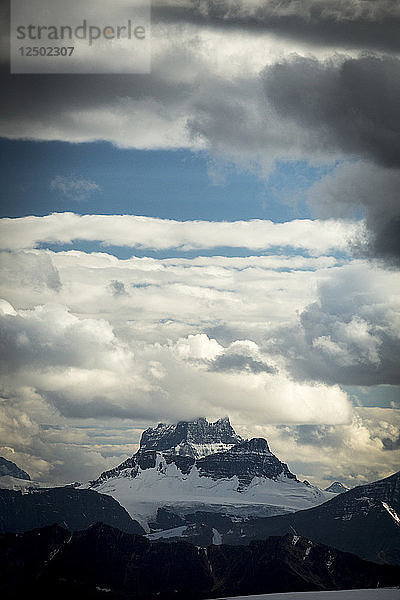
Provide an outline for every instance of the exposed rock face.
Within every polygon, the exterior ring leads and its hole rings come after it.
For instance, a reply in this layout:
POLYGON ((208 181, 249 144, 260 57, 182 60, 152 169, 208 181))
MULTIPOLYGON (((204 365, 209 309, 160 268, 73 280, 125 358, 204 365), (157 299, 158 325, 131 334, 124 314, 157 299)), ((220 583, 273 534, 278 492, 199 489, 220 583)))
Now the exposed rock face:
POLYGON ((214 479, 229 478, 237 475, 239 482, 239 488, 242 489, 249 485, 254 477, 262 477, 271 479, 275 479, 282 474, 288 478, 296 480, 296 476, 291 473, 286 464, 282 463, 275 455, 270 452, 267 441, 262 438, 254 438, 248 441, 244 441, 234 446, 228 451, 208 456, 197 461, 197 466, 201 476, 207 476, 214 479))
POLYGON ((216 421, 215 423, 210 423, 204 418, 200 418, 190 422, 181 421, 174 425, 168 425, 161 423, 155 428, 150 428, 143 432, 140 444, 140 450, 154 450, 162 452, 168 451, 181 456, 187 456, 193 458, 200 458, 209 454, 228 449, 242 440, 240 436, 236 434, 230 423, 229 418, 225 417, 216 421))
POLYGON ((36 592, 43 598, 101 598, 125 600, 168 600, 172 598, 189 600, 225 596, 312 590, 330 590, 395 586, 399 581, 400 569, 366 562, 356 557, 313 542, 293 534, 252 543, 248 546, 232 547, 217 545, 201 548, 185 542, 170 544, 151 542, 140 536, 128 534, 100 523, 86 530, 72 533, 58 526, 53 526, 19 535, 12 534, 0 535, 0 562, 2 569, 0 592, 4 598, 31 597, 36 592))
MULTIPOLYGON (((225 417, 213 423, 208 423, 206 419, 200 418, 192 422, 180 422, 175 425, 166 425, 161 423, 155 428, 149 428, 143 433, 138 452, 117 467, 105 472, 92 484, 95 486, 109 479, 123 474, 133 478, 137 476, 140 470, 153 469, 157 467, 157 456, 161 456, 167 466, 173 462, 182 474, 187 475, 195 466, 201 477, 208 477, 215 480, 237 477, 239 482, 238 491, 245 489, 255 477, 274 479, 282 475, 290 479, 297 480, 295 475, 290 472, 286 464, 282 463, 270 450, 267 441, 261 438, 254 438, 250 440, 244 440, 236 434, 230 423, 229 418, 225 417)), ((158 469, 164 468, 159 464, 158 469)))
POLYGON ((0 477, 5 476, 9 476, 14 477, 18 479, 26 480, 30 481, 31 479, 28 473, 19 468, 15 463, 9 461, 2 457, 0 457, 0 477))

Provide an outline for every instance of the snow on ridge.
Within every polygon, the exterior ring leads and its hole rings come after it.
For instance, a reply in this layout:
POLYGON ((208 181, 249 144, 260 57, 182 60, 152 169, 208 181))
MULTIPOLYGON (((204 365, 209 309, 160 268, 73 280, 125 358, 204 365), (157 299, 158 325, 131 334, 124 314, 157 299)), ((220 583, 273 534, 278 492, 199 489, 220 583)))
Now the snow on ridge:
POLYGON ((291 512, 315 506, 329 499, 331 495, 322 492, 317 488, 307 486, 298 481, 280 476, 276 480, 265 478, 255 477, 246 490, 238 491, 239 481, 237 476, 217 480, 200 475, 197 468, 193 467, 187 475, 183 475, 174 463, 167 464, 161 453, 157 458, 156 468, 139 470, 135 478, 126 477, 122 471, 119 476, 106 480, 96 487, 97 492, 111 495, 126 509, 131 516, 142 524, 143 519, 154 516, 158 508, 166 505, 199 504, 238 506, 266 505, 283 509, 283 512, 291 512))
POLYGON ((378 588, 376 589, 342 590, 307 592, 297 592, 264 594, 258 595, 234 597, 224 597, 216 600, 399 600, 399 588, 378 588))
POLYGON ((231 449, 235 444, 230 444, 221 442, 207 443, 201 443, 203 444, 189 442, 179 444, 173 449, 174 453, 178 455, 187 455, 192 456, 197 459, 203 458, 212 454, 225 452, 231 449), (189 446, 192 452, 189 455, 186 450, 189 446))
POLYGON ((159 539, 165 539, 175 537, 182 537, 183 534, 187 528, 187 524, 182 526, 176 527, 169 530, 165 530, 148 534, 147 537, 151 541, 159 539))
POLYGON ((214 528, 212 528, 213 533, 212 544, 215 545, 221 545, 222 543, 222 537, 218 530, 214 528))
POLYGON ((385 509, 397 524, 400 525, 400 518, 394 509, 387 504, 386 502, 382 501, 382 504, 385 509))
POLYGON ((227 417, 211 423, 202 417, 191 422, 182 421, 174 425, 159 423, 157 427, 145 430, 142 435, 139 451, 120 465, 104 473, 95 481, 80 487, 90 487, 101 493, 112 495, 142 526, 155 516, 157 508, 168 506, 199 505, 226 506, 234 508, 248 506, 250 515, 253 510, 259 511, 261 506, 278 514, 314 507, 330 499, 335 495, 299 481, 279 459, 270 451, 267 440, 260 438, 245 440, 235 433, 227 417))

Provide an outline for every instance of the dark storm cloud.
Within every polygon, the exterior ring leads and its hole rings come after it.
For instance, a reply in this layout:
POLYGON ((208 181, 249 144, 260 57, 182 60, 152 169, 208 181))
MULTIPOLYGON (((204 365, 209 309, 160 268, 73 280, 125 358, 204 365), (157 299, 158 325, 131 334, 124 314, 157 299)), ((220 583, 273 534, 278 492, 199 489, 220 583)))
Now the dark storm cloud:
POLYGON ((369 256, 383 258, 389 265, 398 266, 400 262, 400 204, 399 200, 400 180, 400 169, 383 167, 369 162, 355 162, 348 164, 339 165, 334 171, 312 187, 309 192, 308 198, 315 214, 319 216, 354 217, 361 208, 365 213, 367 226, 369 233, 366 239, 353 241, 354 251, 363 256, 369 256))
POLYGON ((349 154, 366 157, 387 166, 400 166, 400 61, 393 58, 381 58, 370 56, 359 59, 352 59, 342 62, 334 61, 320 62, 312 58, 297 57, 292 60, 280 63, 266 69, 265 74, 265 84, 267 97, 281 116, 291 120, 314 133, 315 140, 321 148, 327 151, 337 149, 349 154))
POLYGON ((338 206, 345 215, 359 207, 365 209, 368 238, 354 243, 354 250, 362 255, 382 258, 390 264, 400 266, 400 207, 399 196, 400 170, 400 61, 392 58, 379 58, 370 56, 337 63, 333 61, 322 63, 314 59, 296 57, 292 60, 275 65, 265 71, 265 81, 267 97, 281 116, 291 120, 308 132, 315 145, 323 151, 337 150, 377 163, 341 167, 311 190, 310 198, 319 215, 328 204, 330 213, 339 216, 338 206))
POLYGON ((397 0, 363 0, 359 1, 343 0, 304 0, 300 2, 292 0, 274 0, 254 2, 231 0, 189 0, 182 2, 173 1, 154 1, 152 5, 152 14, 154 22, 175 23, 190 23, 194 25, 214 27, 225 29, 242 29, 261 32, 265 31, 311 44, 322 46, 330 45, 345 48, 362 48, 398 52, 400 48, 400 38, 398 34, 400 25, 400 12, 397 0))
MULTIPOLYGON (((17 123, 17 119, 23 117, 26 122, 29 118, 44 119, 45 124, 58 115, 59 126, 62 131, 65 109, 87 111, 97 106, 104 106, 116 109, 121 98, 128 98, 134 100, 140 100, 144 98, 161 97, 166 107, 170 104, 175 102, 177 97, 187 91, 185 86, 178 85, 162 80, 156 76, 152 77, 141 75, 78 75, 73 74, 55 75, 10 75, 4 72, 0 79, 3 89, 8 91, 0 96, 0 107, 3 114, 17 123)), ((17 133, 20 128, 16 127, 17 133)))
POLYGON ((254 358, 240 354, 233 353, 231 354, 224 354, 220 355, 211 363, 210 368, 211 371, 227 372, 245 371, 255 373, 274 373, 277 371, 272 367, 263 361, 255 360, 254 358))

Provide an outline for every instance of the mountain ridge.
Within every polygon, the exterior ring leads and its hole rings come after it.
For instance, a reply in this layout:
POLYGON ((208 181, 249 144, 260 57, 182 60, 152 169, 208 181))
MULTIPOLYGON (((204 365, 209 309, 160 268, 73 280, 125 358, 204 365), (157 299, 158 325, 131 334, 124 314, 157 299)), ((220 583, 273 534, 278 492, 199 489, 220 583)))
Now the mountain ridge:
POLYGON ((271 535, 284 535, 293 531, 315 541, 338 549, 342 551, 354 553, 366 560, 400 565, 400 471, 382 480, 353 488, 318 506, 285 515, 272 516, 268 518, 251 518, 240 525, 240 531, 224 537, 224 543, 236 543, 247 542, 251 539, 262 539, 271 535))
MULTIPOLYGON (((116 467, 104 472, 95 480, 90 483, 94 486, 127 469, 131 469, 130 476, 134 478, 138 475, 140 469, 156 468, 157 453, 161 453, 167 464, 174 463, 183 474, 188 474, 194 466, 198 467, 200 476, 216 478, 239 476, 240 489, 251 482, 252 477, 266 477, 273 479, 281 475, 297 481, 296 476, 291 473, 287 465, 283 463, 271 452, 267 441, 263 438, 253 438, 249 440, 244 440, 234 431, 227 416, 210 424, 203 416, 190 422, 181 421, 174 425, 159 423, 156 428, 149 428, 142 433, 139 450, 131 457, 116 467), (229 461, 237 466, 240 461, 237 460, 240 454, 251 458, 252 465, 251 472, 240 482, 241 473, 231 466, 227 466, 229 461), (216 468, 216 463, 222 464, 225 458, 225 464, 220 474, 216 468), (256 456, 260 458, 258 466, 254 463, 256 456), (199 447, 203 450, 202 454, 198 451, 199 447)), ((246 468, 242 460, 239 469, 246 468)))
POLYGON ((31 481, 31 476, 19 467, 13 462, 8 460, 3 457, 0 457, 0 477, 9 476, 19 479, 31 481))
POLYGON ((137 452, 118 466, 104 472, 96 479, 82 486, 113 496, 136 519, 144 526, 155 519, 158 508, 184 507, 196 504, 198 509, 210 506, 230 507, 235 511, 239 506, 253 514, 280 514, 319 504, 332 497, 330 493, 321 491, 316 487, 299 481, 286 464, 273 454, 264 438, 243 439, 236 434, 227 416, 211 424, 203 416, 190 422, 180 422, 174 425, 159 423, 157 427, 145 429, 137 452))
POLYGON ((400 578, 400 568, 369 563, 353 555, 341 552, 293 534, 253 542, 247 546, 212 546, 202 549, 186 542, 171 544, 152 542, 141 536, 126 533, 102 523, 98 523, 85 530, 72 533, 57 525, 31 531, 21 535, 11 534, 0 534, 0 561, 3 566, 0 591, 4 597, 28 597, 37 591, 43 597, 107 598, 113 600, 169 600, 173 598, 180 600, 204 599, 229 595, 245 595, 262 593, 316 590, 333 590, 397 585, 400 578))
POLYGON ((92 490, 81 490, 68 486, 51 488, 33 489, 29 491, 17 491, 6 489, 0 489, 0 533, 14 532, 21 533, 28 530, 58 523, 73 531, 86 528, 100 520, 110 525, 118 527, 122 530, 132 533, 144 533, 143 528, 131 518, 125 509, 111 496, 100 494, 92 490))
POLYGON ((140 442, 140 450, 172 451, 176 454, 183 456, 189 456, 193 458, 201 458, 208 455, 208 454, 226 450, 244 440, 237 434, 236 434, 230 423, 229 417, 225 416, 210 424, 204 417, 200 417, 191 421, 180 421, 176 424, 159 423, 156 428, 149 428, 143 432, 140 442))

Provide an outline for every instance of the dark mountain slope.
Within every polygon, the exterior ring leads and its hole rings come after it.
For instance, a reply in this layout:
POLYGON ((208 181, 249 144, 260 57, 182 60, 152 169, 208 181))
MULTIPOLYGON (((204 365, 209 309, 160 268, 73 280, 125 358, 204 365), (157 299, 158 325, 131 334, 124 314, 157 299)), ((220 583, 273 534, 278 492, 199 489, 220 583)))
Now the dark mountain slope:
POLYGON ((27 492, 0 489, 0 533, 9 532, 22 532, 52 524, 57 523, 72 531, 87 528, 97 522, 101 521, 130 533, 144 533, 143 528, 131 518, 125 509, 119 505, 117 501, 110 496, 100 494, 92 490, 80 490, 69 487, 54 488, 34 490, 27 492))
POLYGON ((143 537, 125 533, 102 524, 97 524, 87 530, 71 533, 57 526, 48 527, 23 534, 0 534, 0 594, 7 599, 29 597, 36 592, 42 598, 71 598, 75 600, 97 598, 128 600, 188 600, 218 597, 225 594, 230 595, 312 590, 362 588, 397 585, 400 580, 400 568, 374 564, 292 535, 252 543, 248 546, 211 546, 205 550, 184 542, 172 544, 150 542, 143 537))
POLYGON ((214 479, 229 478, 235 475, 239 478, 239 487, 242 488, 249 485, 254 477, 265 477, 271 479, 275 479, 282 474, 287 478, 297 480, 296 476, 290 472, 286 464, 281 462, 275 455, 270 452, 268 444, 266 440, 262 438, 253 438, 253 439, 239 443, 234 446, 229 451, 214 454, 205 457, 197 461, 197 466, 201 475, 210 477, 214 479))
POLYGON ((15 463, 9 461, 2 457, 0 457, 0 477, 5 476, 10 476, 19 479, 31 481, 31 478, 28 473, 19 468, 15 463))
POLYGON ((350 490, 317 507, 290 514, 266 518, 253 518, 241 524, 230 534, 223 537, 225 543, 247 543, 251 539, 263 539, 272 535, 282 535, 291 532, 347 552, 351 552, 365 559, 383 563, 400 564, 400 473, 396 473, 388 478, 350 490))

